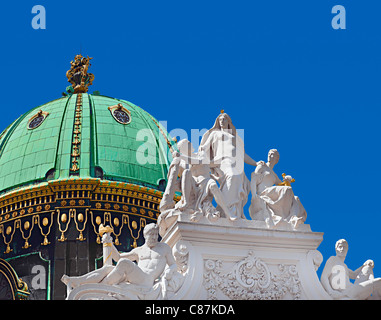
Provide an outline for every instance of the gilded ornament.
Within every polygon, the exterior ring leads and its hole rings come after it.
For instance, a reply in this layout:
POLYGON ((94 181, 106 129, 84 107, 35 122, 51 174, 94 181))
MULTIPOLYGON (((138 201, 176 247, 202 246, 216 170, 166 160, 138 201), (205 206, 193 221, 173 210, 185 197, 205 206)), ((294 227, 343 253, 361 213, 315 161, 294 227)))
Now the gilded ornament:
POLYGON ((26 249, 28 249, 30 246, 31 248, 31 246, 28 241, 28 239, 26 239, 23 247, 21 248, 26 249))
POLYGON ((76 173, 78 170, 79 172, 79 167, 78 163, 80 155, 80 142, 81 144, 80 137, 81 131, 80 129, 82 113, 81 114, 82 96, 80 92, 77 96, 77 100, 76 102, 77 106, 75 116, 74 130, 73 132, 74 136, 74 140, 72 143, 72 151, 71 155, 72 159, 72 166, 69 171, 76 173))
POLYGON ((290 176, 285 174, 286 173, 282 173, 283 181, 277 185, 280 186, 289 186, 290 188, 291 184, 291 183, 295 182, 295 179, 290 176))
POLYGON ((78 153, 78 149, 74 149, 76 150, 73 150, 72 157, 77 157, 81 154, 78 153))
MULTIPOLYGON (((96 241, 101 243, 101 236, 96 232, 101 223, 112 223, 112 227, 119 228, 115 240, 115 244, 126 226, 129 230, 133 241, 132 245, 136 245, 140 238, 140 229, 144 227, 143 221, 139 224, 139 220, 135 222, 129 219, 129 212, 136 214, 146 214, 152 212, 152 218, 155 218, 157 204, 160 200, 162 193, 151 189, 127 183, 121 184, 114 182, 104 182, 90 178, 77 183, 70 181, 52 181, 42 187, 26 189, 14 194, 7 195, 0 202, 0 206, 3 213, 0 217, 0 233, 3 233, 2 250, 8 253, 12 251, 11 246, 15 239, 12 234, 22 236, 20 245, 24 249, 31 247, 29 240, 35 234, 41 234, 43 240, 41 245, 47 246, 49 244, 48 237, 55 222, 58 226, 57 242, 67 241, 65 235, 73 218, 78 235, 78 240, 83 242, 85 229, 87 225, 87 211, 82 213, 82 216, 74 210, 76 205, 85 205, 86 201, 95 201, 91 204, 99 210, 105 207, 122 212, 118 213, 100 212, 91 220, 96 236, 96 241), (51 211, 54 206, 68 207, 71 211, 64 213, 60 213, 59 209, 51 211), (40 216, 43 211, 49 211, 52 217, 40 216), (11 219, 16 219, 14 224, 3 226, 11 219), (31 213, 31 219, 27 219, 23 216, 31 213), (138 207, 132 207, 132 199, 138 207)), ((71 151, 78 150, 73 147, 71 151)))
POLYGON ((43 241, 44 242, 40 244, 45 246, 51 243, 48 241, 48 240, 46 236, 45 236, 43 241))
POLYGON ((66 213, 63 213, 61 217, 61 221, 62 223, 66 223, 67 221, 67 217, 66 213))
POLYGON ((71 61, 71 68, 67 71, 66 75, 68 79, 72 86, 74 93, 84 93, 88 91, 88 86, 92 85, 94 79, 94 75, 92 73, 88 73, 88 68, 91 66, 90 61, 92 58, 88 57, 86 58, 79 54, 75 56, 74 61, 71 61))
POLYGON ((43 226, 47 226, 49 222, 47 218, 45 217, 42 222, 43 226))
POLYGON ((77 238, 76 239, 80 241, 83 241, 87 239, 83 237, 83 234, 81 230, 79 237, 77 238))

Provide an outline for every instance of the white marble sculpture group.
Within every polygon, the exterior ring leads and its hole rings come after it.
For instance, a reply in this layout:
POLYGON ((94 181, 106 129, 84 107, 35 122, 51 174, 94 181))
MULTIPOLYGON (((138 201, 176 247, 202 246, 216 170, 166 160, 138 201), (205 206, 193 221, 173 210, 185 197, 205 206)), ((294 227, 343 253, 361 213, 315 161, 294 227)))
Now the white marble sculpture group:
POLYGON ((67 285, 67 299, 279 299, 381 299, 381 278, 374 278, 373 271, 374 262, 370 259, 354 272, 348 269, 344 262, 348 247, 346 240, 340 240, 336 245, 336 256, 328 258, 319 283, 316 272, 323 259, 316 249, 322 240, 322 233, 313 233, 305 223, 307 214, 298 197, 294 195, 291 184, 295 180, 290 176, 283 174, 283 182, 273 170, 279 159, 279 152, 272 148, 268 154, 268 161, 255 161, 245 153, 244 144, 227 113, 221 112, 211 129, 203 135, 198 151, 196 154, 190 141, 182 140, 177 144, 178 150, 173 151, 173 160, 169 168, 167 186, 160 204, 160 215, 156 224, 147 225, 144 230, 145 244, 126 253, 119 253, 112 242, 112 228, 101 226, 104 266, 85 275, 75 277, 63 276, 62 281, 67 285), (252 220, 245 219, 244 210, 250 191, 252 195, 249 211, 252 220), (245 163, 256 167, 249 180, 244 171, 245 163), (175 192, 181 192, 181 201, 174 202, 175 192), (163 241, 158 242, 159 232, 163 241), (348 279, 355 279, 354 284, 348 279))
POLYGON ((161 235, 165 234, 166 230, 177 221, 177 217, 184 214, 190 216, 190 220, 196 222, 203 216, 207 217, 212 223, 221 217, 227 217, 232 221, 239 219, 246 219, 243 210, 251 190, 252 196, 249 212, 253 220, 265 221, 268 228, 273 228, 278 225, 289 224, 294 230, 306 220, 306 212, 299 199, 294 195, 291 185, 292 177, 284 175, 283 183, 274 171, 274 167, 279 160, 279 152, 275 149, 270 150, 268 156, 268 162, 261 161, 257 162, 246 154, 243 141, 240 137, 228 114, 222 112, 217 118, 213 127, 204 134, 197 153, 194 153, 194 149, 190 141, 183 139, 178 144, 179 152, 173 152, 173 160, 170 166, 168 176, 168 183, 160 205, 161 214, 158 221, 161 235), (251 183, 247 178, 243 168, 245 163, 256 167, 251 176, 251 183), (181 192, 182 196, 180 201, 175 205, 173 198, 176 191, 181 192), (217 204, 217 208, 213 206, 213 198, 217 204))

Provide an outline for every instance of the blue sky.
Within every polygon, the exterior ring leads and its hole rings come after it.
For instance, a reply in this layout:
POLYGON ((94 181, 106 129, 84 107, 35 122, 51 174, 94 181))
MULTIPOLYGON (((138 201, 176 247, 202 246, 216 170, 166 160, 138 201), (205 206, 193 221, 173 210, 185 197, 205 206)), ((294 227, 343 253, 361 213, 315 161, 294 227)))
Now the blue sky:
MULTIPOLYGON (((167 121, 169 130, 180 127, 190 133, 191 129, 210 128, 222 108, 230 115, 236 127, 245 130, 245 150, 254 160, 266 160, 268 149, 277 148, 281 158, 275 169, 279 176, 285 171, 297 180, 292 186, 307 210, 307 222, 314 231, 324 232, 324 239, 319 248, 325 258, 319 275, 328 256, 333 255, 335 241, 343 237, 350 243, 346 263, 353 271, 369 258, 375 261, 375 275, 381 276, 380 228, 381 210, 379 204, 380 113, 381 29, 379 16, 381 8, 379 1, 314 0, 308 1, 112 1, 55 1, 27 0, 3 3, 0 21, 2 74, 0 82, 2 90, 0 126, 1 130, 23 113, 36 106, 60 97, 68 84, 65 74, 77 52, 93 57, 91 71, 96 76, 90 92, 98 89, 102 94, 131 101, 145 109, 159 120, 167 121), (339 4, 346 8, 346 30, 335 30, 331 27, 332 7, 339 4), (31 25, 33 5, 46 7, 46 30, 34 30, 31 25)), ((248 178, 254 168, 247 167, 246 171, 248 178)))

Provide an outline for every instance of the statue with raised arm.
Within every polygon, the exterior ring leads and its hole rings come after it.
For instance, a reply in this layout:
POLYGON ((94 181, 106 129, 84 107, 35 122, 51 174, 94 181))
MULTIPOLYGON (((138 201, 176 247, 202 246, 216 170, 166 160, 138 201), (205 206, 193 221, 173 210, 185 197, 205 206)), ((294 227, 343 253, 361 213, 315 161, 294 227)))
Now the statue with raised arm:
POLYGON ((348 244, 345 238, 337 241, 335 246, 336 256, 333 256, 328 259, 321 275, 321 284, 330 296, 334 299, 347 300, 347 299, 356 300, 374 299, 377 300, 381 299, 381 278, 374 278, 373 269, 375 263, 371 260, 367 260, 364 264, 354 271, 350 270, 344 262, 348 251, 348 244), (351 279, 355 280, 353 284, 350 280, 351 279))
POLYGON ((272 228, 282 223, 286 223, 291 225, 293 229, 297 229, 299 225, 305 221, 307 215, 305 210, 298 197, 294 195, 291 185, 295 180, 290 176, 283 174, 284 181, 282 182, 274 171, 274 166, 279 162, 279 152, 275 149, 271 149, 268 153, 268 162, 260 161, 257 166, 251 177, 251 186, 252 198, 249 210, 250 215, 253 220, 260 220, 265 221, 268 228, 272 228))
POLYGON ((177 271, 177 265, 172 253, 171 247, 164 243, 158 242, 158 226, 152 223, 144 227, 143 234, 145 240, 145 244, 126 253, 119 253, 113 244, 111 236, 112 229, 108 227, 103 228, 102 240, 104 252, 104 264, 102 268, 90 272, 84 275, 70 277, 64 274, 61 280, 66 284, 68 293, 67 299, 76 299, 81 296, 93 299, 104 299, 108 297, 112 299, 166 299, 169 291, 173 292, 177 290, 182 276, 177 271), (112 260, 116 261, 116 265, 109 263, 112 260))

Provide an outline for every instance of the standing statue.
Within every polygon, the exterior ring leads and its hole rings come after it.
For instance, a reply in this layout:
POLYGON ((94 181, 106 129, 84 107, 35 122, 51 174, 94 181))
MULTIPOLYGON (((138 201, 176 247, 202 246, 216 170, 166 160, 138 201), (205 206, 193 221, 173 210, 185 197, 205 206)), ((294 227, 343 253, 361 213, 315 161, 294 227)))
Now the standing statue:
POLYGON ((344 262, 348 251, 348 244, 345 238, 337 241, 335 246, 336 256, 333 256, 328 259, 321 275, 321 284, 330 296, 334 299, 353 299, 358 300, 373 299, 377 300, 381 299, 381 278, 374 278, 373 269, 375 263, 371 260, 367 260, 364 264, 354 271, 350 270, 344 262), (354 283, 350 282, 350 279, 355 279, 354 283))
POLYGON ((274 171, 274 166, 279 162, 279 152, 275 149, 271 149, 268 154, 268 162, 260 161, 257 166, 256 170, 252 173, 251 180, 252 201, 249 210, 250 215, 253 220, 261 220, 266 222, 268 228, 272 228, 282 222, 290 223, 294 230, 306 220, 306 212, 298 197, 294 195, 291 185, 295 180, 290 176, 283 175, 284 181, 282 182, 274 171))
POLYGON ((171 247, 164 243, 158 242, 158 229, 157 225, 152 223, 144 227, 143 234, 145 241, 144 245, 136 248, 126 253, 119 253, 113 244, 111 235, 112 229, 108 227, 100 228, 100 233, 104 232, 102 239, 104 254, 104 264, 102 268, 90 272, 84 275, 75 277, 70 277, 64 274, 61 280, 66 284, 68 291, 68 298, 71 299, 81 294, 81 290, 87 295, 93 298, 98 299, 108 296, 114 299, 166 299, 169 292, 174 292, 178 289, 182 279, 182 275, 177 272, 177 265, 172 253, 171 247), (117 262, 115 267, 111 262, 113 260, 117 262), (133 262, 137 260, 137 264, 133 262))
POLYGON ((244 169, 244 163, 255 166, 258 164, 245 153, 243 140, 239 136, 233 123, 229 115, 221 111, 221 113, 216 119, 213 127, 204 134, 201 141, 199 149, 199 153, 205 153, 201 158, 209 159, 209 161, 219 165, 219 169, 217 173, 219 177, 220 189, 230 212, 225 215, 232 217, 240 217, 245 218, 243 209, 247 201, 250 190, 250 183, 245 174, 244 169))

